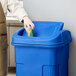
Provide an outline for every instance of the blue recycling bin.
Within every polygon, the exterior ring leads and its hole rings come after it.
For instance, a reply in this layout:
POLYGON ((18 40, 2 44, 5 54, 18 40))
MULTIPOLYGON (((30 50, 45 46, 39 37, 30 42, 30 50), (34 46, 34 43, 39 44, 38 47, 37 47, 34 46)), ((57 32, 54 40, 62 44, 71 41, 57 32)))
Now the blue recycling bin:
POLYGON ((34 21, 33 23, 35 24, 35 28, 33 32, 34 33, 34 37, 27 37, 27 35, 25 29, 21 29, 17 31, 13 34, 12 41, 12 45, 15 46, 15 55, 16 71, 16 76, 68 76, 68 66, 69 50, 69 43, 72 41, 71 34, 70 32, 66 30, 62 30, 63 28, 64 23, 62 22, 56 22, 40 21, 34 21))

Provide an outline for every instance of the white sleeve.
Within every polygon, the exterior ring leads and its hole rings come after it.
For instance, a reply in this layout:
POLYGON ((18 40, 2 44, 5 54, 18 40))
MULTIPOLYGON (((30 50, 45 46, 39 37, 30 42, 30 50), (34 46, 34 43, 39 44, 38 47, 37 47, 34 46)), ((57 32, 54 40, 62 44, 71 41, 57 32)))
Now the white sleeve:
POLYGON ((28 16, 27 12, 25 11, 23 7, 20 3, 19 1, 13 0, 8 0, 8 6, 7 6, 9 11, 12 15, 16 17, 17 17, 21 22, 24 16, 28 16))

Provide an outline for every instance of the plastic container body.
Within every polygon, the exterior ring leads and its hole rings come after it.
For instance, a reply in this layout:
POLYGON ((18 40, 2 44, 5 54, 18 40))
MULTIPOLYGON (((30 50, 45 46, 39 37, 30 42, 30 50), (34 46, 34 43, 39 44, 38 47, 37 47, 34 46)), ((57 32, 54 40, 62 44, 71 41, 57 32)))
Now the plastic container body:
MULTIPOLYGON (((49 31, 51 30, 47 30, 50 34, 47 33, 44 28, 46 27, 46 30, 48 26, 44 26, 42 31, 40 30, 39 32, 41 31, 41 33, 37 34, 34 30, 35 34, 34 32, 35 37, 26 37, 25 33, 26 33, 24 29, 18 30, 18 31, 14 33, 12 40, 12 45, 16 46, 15 47, 15 54, 16 70, 16 76, 68 76, 68 66, 69 50, 69 44, 71 41, 71 36, 70 32, 66 30, 62 30, 63 24, 64 23, 60 23, 60 26, 59 23, 57 22, 55 22, 50 28, 47 29, 50 29, 52 27, 54 28, 50 31, 52 32, 49 31), (56 25, 57 29, 56 31, 56 29, 53 25, 56 25), (57 23, 58 23, 59 26, 57 26, 57 23)), ((49 25, 53 23, 54 22, 34 22, 34 24, 40 25, 44 23, 45 24, 49 25)), ((40 27, 38 28, 39 30, 40 28, 40 27)), ((35 30, 38 31, 37 29, 35 30)))
POLYGON ((68 76, 68 58, 69 50, 69 46, 68 44, 63 46, 51 48, 49 47, 42 47, 34 46, 36 47, 28 46, 16 46, 15 49, 15 55, 16 69, 16 75, 19 76, 68 76))

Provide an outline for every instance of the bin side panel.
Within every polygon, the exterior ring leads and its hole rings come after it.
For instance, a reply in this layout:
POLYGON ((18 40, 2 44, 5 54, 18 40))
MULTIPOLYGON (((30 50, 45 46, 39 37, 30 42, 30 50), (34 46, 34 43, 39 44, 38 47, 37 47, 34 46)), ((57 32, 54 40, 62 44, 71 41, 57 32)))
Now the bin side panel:
POLYGON ((59 65, 59 76, 68 76, 68 62, 67 62, 64 64, 59 65))
MULTIPOLYGON (((25 64, 16 64, 16 76, 42 76, 42 69, 40 65, 35 66, 33 65, 28 66, 25 64)), ((31 63, 30 62, 30 64, 31 64, 31 63)))
POLYGON ((50 66, 46 65, 42 66, 38 65, 36 66, 30 66, 32 65, 28 66, 27 66, 23 64, 16 64, 16 76, 68 76, 68 63, 64 63, 66 64, 56 65, 48 65, 50 66))
POLYGON ((28 65, 30 65, 30 63, 35 65, 36 64, 50 65, 51 64, 55 65, 56 63, 56 50, 55 49, 45 48, 39 47, 41 48, 37 47, 30 47, 18 46, 20 47, 16 46, 15 49, 15 56, 16 58, 15 59, 16 63, 22 63, 28 65))
POLYGON ((68 62, 69 48, 69 44, 66 45, 54 48, 52 48, 48 47, 50 48, 44 47, 45 48, 41 47, 37 47, 27 46, 28 47, 24 46, 15 46, 15 54, 16 68, 17 76, 68 76, 68 62))
POLYGON ((59 76, 59 66, 57 65, 49 65, 51 66, 46 65, 48 66, 43 66, 43 75, 41 76, 59 76))
POLYGON ((15 62, 18 63, 24 63, 24 65, 26 61, 26 64, 30 63, 28 64, 33 63, 38 64, 51 65, 62 64, 66 62, 67 60, 68 62, 69 54, 69 44, 66 44, 66 45, 58 47, 53 48, 49 48, 45 47, 44 48, 42 47, 38 47, 26 46, 28 47, 22 46, 16 46, 15 49, 15 62))
POLYGON ((57 63, 60 64, 66 64, 64 63, 68 62, 69 56, 69 44, 67 44, 63 46, 55 50, 57 50, 56 56, 57 54, 56 58, 57 56, 57 63))

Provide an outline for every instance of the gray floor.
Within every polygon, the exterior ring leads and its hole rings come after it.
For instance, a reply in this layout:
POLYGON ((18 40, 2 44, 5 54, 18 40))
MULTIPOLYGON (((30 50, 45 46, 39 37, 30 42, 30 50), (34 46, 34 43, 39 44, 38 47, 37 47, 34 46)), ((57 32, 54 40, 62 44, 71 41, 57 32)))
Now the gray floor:
POLYGON ((16 76, 16 74, 10 73, 12 74, 8 74, 7 76, 16 76))

